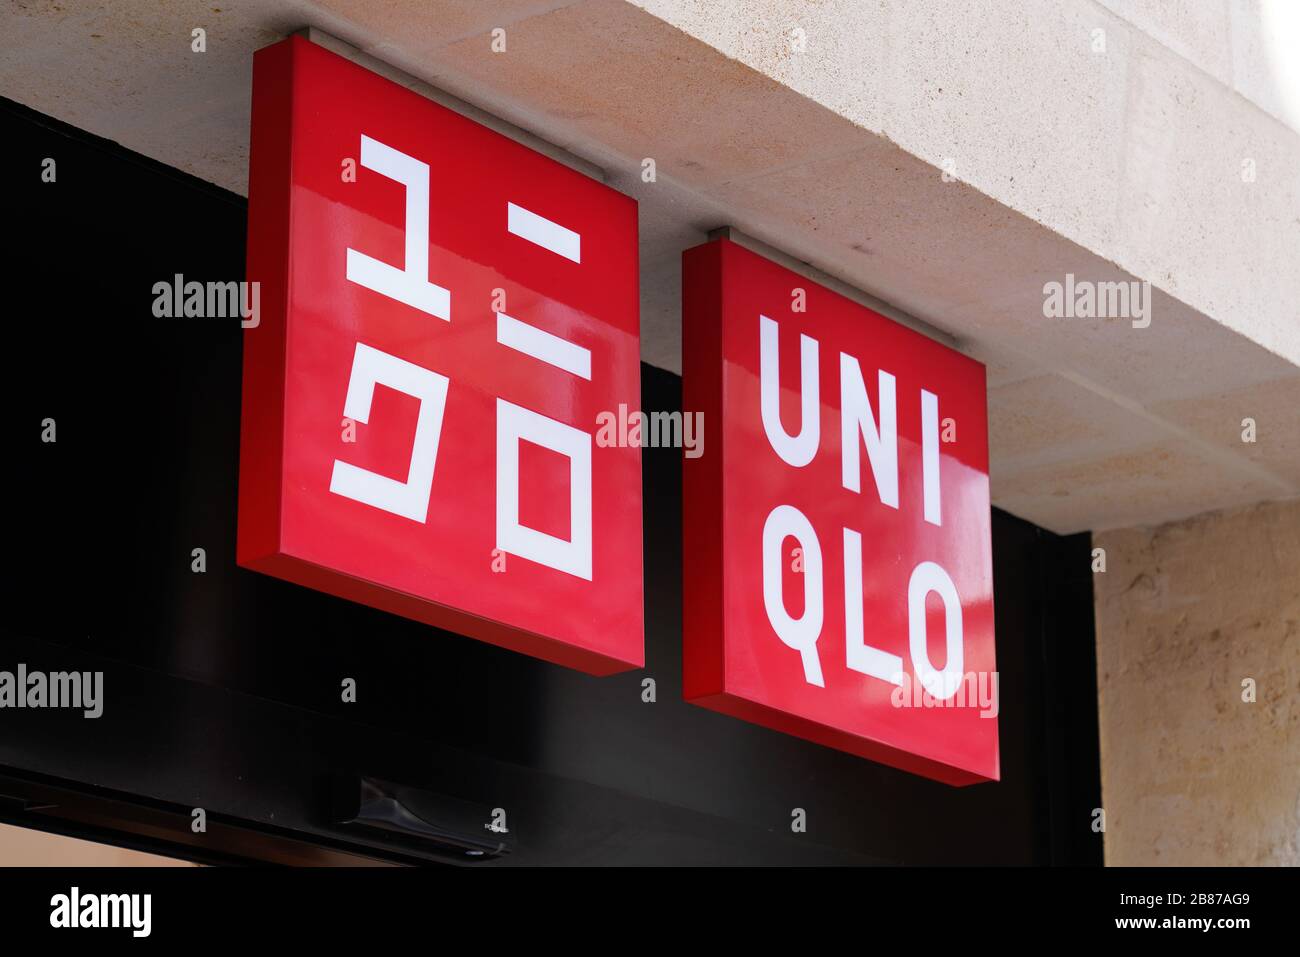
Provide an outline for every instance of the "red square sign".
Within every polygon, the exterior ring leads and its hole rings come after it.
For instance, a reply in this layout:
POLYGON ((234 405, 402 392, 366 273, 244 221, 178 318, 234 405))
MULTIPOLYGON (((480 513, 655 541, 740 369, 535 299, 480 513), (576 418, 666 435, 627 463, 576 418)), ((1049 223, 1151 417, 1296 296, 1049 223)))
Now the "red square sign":
POLYGON ((684 255, 683 408, 702 412, 715 438, 702 457, 684 462, 684 686, 688 701, 952 784, 996 780, 999 775, 985 380, 984 366, 725 239, 694 248, 684 255))
POLYGON ((301 38, 291 38, 255 56, 248 255, 249 280, 261 282, 262 316, 245 334, 238 562, 252 569, 600 675, 643 665, 640 452, 636 447, 599 447, 592 441, 599 412, 639 404, 637 211, 634 200, 301 38))

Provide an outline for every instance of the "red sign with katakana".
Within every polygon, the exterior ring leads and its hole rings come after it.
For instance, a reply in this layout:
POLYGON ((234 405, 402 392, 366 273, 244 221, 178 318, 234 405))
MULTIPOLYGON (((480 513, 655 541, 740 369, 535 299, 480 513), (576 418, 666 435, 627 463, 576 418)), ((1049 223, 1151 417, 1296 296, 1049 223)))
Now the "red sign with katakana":
POLYGON ((600 412, 639 405, 637 209, 635 202, 595 180, 296 36, 255 55, 247 278, 261 283, 261 321, 245 332, 238 564, 597 675, 637 667, 644 663, 640 451, 634 446, 599 447, 592 439, 600 412))

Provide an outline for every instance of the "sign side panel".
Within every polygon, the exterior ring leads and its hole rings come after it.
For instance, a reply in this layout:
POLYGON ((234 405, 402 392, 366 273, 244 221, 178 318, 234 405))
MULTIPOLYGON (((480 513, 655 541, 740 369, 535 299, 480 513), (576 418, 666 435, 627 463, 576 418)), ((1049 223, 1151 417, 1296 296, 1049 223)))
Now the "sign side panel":
POLYGON ((246 280, 260 283, 260 313, 255 324, 243 332, 243 365, 238 513, 237 563, 245 568, 280 551, 284 398, 288 291, 294 43, 287 41, 257 52, 254 56, 246 280))
POLYGON ((684 416, 699 412, 704 422, 704 453, 696 459, 683 457, 683 693, 686 700, 722 692, 724 685, 722 484, 723 480, 722 357, 721 246, 711 242, 683 252, 683 366, 682 403, 684 416))

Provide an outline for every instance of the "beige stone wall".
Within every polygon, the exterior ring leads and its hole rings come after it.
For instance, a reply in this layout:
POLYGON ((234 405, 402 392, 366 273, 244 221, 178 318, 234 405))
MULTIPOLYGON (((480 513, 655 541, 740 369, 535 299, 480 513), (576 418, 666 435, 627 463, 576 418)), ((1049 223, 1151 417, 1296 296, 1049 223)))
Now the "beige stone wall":
POLYGON ((198 866, 185 861, 25 828, 0 824, 0 867, 112 867, 145 866, 151 867, 198 866))
POLYGON ((1108 865, 1300 865, 1300 502, 1292 501, 1208 514, 1159 527, 1108 531, 1094 535, 1094 546, 1106 549, 1107 571, 1095 576, 1103 801, 1106 813, 1105 857, 1108 865), (1243 702, 1243 679, 1256 681, 1256 702, 1243 702))

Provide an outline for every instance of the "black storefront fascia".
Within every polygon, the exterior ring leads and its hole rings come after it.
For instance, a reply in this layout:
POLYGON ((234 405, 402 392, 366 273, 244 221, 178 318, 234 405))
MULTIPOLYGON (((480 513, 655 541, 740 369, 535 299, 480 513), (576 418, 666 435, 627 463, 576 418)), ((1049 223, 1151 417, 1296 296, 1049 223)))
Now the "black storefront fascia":
MULTIPOLYGON (((104 672, 104 716, 89 721, 76 712, 8 711, 0 741, 0 820, 212 862, 433 863, 451 859, 414 842, 361 835, 337 824, 331 798, 339 780, 371 774, 509 815, 511 854, 490 864, 1101 864, 1103 837, 1089 826, 1100 803, 1090 536, 1060 537, 995 509, 993 519, 1002 781, 957 790, 697 708, 681 701, 681 451, 644 449, 646 669, 598 680, 240 569, 234 563, 242 334, 236 321, 154 318, 152 285, 174 277, 226 281, 243 277, 246 207, 244 199, 2 100, 7 218, 23 240, 12 246, 7 404, 23 464, 5 473, 11 563, 0 667, 104 672), (40 444, 40 422, 56 420, 58 442, 40 444), (357 703, 339 700, 343 678, 357 681, 357 703), (790 832, 795 807, 806 812, 807 833, 790 832), (191 571, 192 549, 205 549, 207 572, 191 571), (40 181, 45 158, 56 159, 56 182, 40 181), (191 830, 194 808, 205 809, 207 832, 191 830), (645 677, 656 679, 656 702, 642 701, 645 677)), ((679 377, 643 365, 643 409, 679 408, 679 377)))

